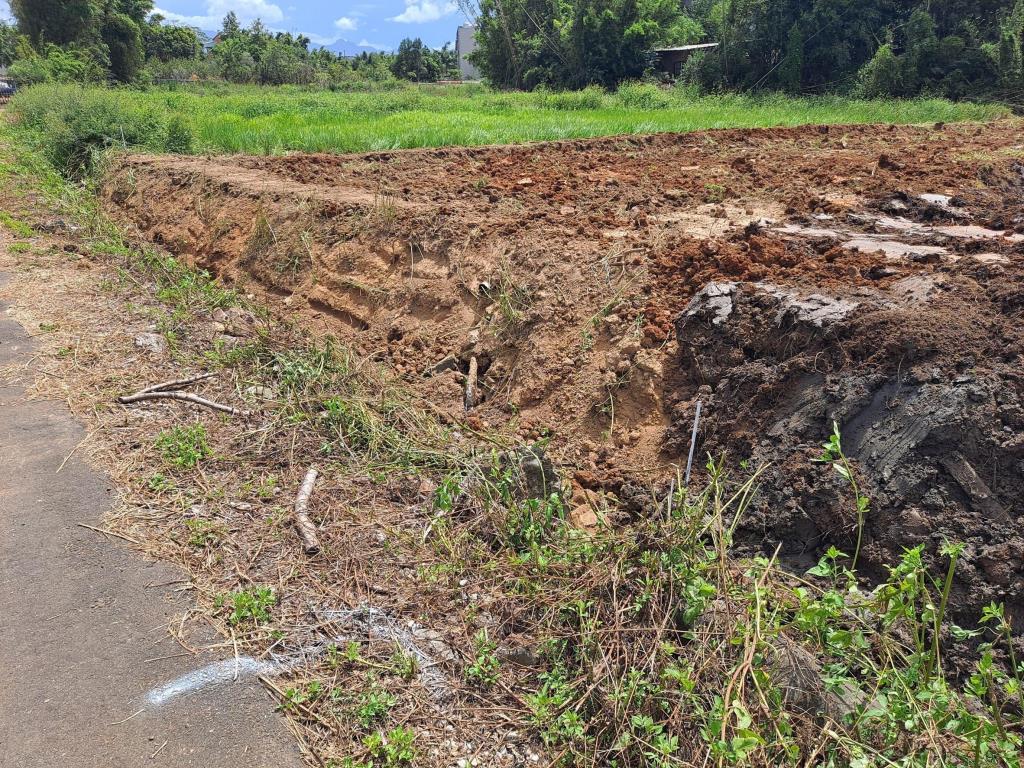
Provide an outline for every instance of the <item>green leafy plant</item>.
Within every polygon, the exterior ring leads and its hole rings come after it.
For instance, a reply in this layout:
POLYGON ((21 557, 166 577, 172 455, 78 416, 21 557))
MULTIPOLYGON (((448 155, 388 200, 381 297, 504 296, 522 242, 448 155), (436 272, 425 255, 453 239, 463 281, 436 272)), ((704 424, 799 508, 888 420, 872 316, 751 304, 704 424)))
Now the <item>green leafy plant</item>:
POLYGON ((178 426, 159 432, 155 442, 156 447, 165 461, 176 467, 187 469, 195 468, 201 460, 208 457, 212 454, 205 428, 202 424, 195 424, 188 427, 178 426))
POLYGON ((474 638, 474 661, 466 670, 466 674, 469 679, 483 686, 490 686, 497 682, 500 668, 500 662, 496 654, 497 644, 490 640, 485 629, 479 631, 474 638))
POLYGON ((397 676, 407 681, 411 680, 415 677, 418 670, 418 664, 416 658, 411 654, 407 653, 400 647, 396 647, 391 659, 391 666, 397 676))
POLYGON ((249 623, 257 625, 268 622, 270 618, 270 612, 276 602, 276 595, 271 587, 255 587, 230 594, 232 611, 228 618, 229 624, 234 625, 249 623))
POLYGON ((364 745, 373 757, 382 760, 383 768, 401 768, 412 764, 416 756, 414 744, 416 737, 415 733, 412 729, 399 727, 386 732, 377 732, 370 734, 364 741, 364 745))
POLYGON ((157 472, 150 477, 146 484, 149 490, 156 492, 171 490, 174 486, 173 480, 163 473, 157 472))
POLYGON ((355 711, 355 715, 362 727, 368 728, 388 714, 397 702, 397 698, 374 682, 369 690, 365 691, 359 695, 355 711))
POLYGON ((837 423, 833 423, 833 432, 828 441, 823 444, 823 454, 817 461, 830 464, 838 475, 846 481, 853 493, 855 499, 857 519, 857 537, 852 564, 852 570, 856 569, 861 549, 866 518, 870 505, 870 499, 861 493, 856 478, 854 471, 842 449, 840 431, 837 423))
POLYGON ((215 522, 198 519, 186 519, 185 524, 189 534, 188 545, 194 548, 200 549, 217 544, 220 539, 222 532, 221 528, 215 522))

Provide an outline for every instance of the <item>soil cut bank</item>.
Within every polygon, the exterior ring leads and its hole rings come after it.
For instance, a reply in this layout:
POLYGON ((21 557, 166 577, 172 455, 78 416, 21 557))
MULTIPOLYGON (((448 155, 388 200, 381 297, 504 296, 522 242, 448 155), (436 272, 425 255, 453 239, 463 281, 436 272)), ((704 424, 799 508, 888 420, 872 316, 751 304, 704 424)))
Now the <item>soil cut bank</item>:
MULTIPOLYGON (((217 158, 125 156, 107 176, 102 193, 110 211, 167 250, 266 300, 272 311, 297 317, 388 363, 437 408, 471 424, 505 425, 528 440, 551 435, 553 452, 581 491, 615 494, 628 514, 649 514, 649 483, 667 483, 686 458, 696 402, 704 405, 699 451, 770 466, 754 509, 741 523, 742 540, 803 567, 831 543, 852 552, 856 523, 853 501, 839 479, 812 462, 836 420, 871 501, 861 563, 877 569, 920 542, 939 568, 938 547, 947 539, 967 543, 952 604, 961 614, 1003 600, 1019 631, 1024 621, 1024 451, 1021 365, 1024 295, 1024 147, 1019 120, 985 125, 820 127, 603 139, 527 146, 364 154, 217 158), (465 415, 465 381, 472 367, 479 373, 478 397, 465 415)), ((231 343, 231 318, 209 318, 210 333, 231 343)))

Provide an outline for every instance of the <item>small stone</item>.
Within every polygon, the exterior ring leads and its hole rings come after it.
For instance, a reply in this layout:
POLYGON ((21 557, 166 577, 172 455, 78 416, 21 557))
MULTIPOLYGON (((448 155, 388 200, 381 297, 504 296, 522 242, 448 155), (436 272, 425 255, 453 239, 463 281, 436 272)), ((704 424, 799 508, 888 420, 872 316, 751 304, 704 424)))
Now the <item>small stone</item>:
POLYGON ((449 355, 432 365, 424 374, 428 377, 437 375, 446 371, 457 369, 458 363, 458 359, 453 355, 449 355))
POLYGON ((270 387, 257 385, 253 385, 246 388, 245 393, 256 398, 264 400, 273 400, 276 396, 276 392, 270 387))
POLYGON ((156 354, 163 354, 167 349, 167 341, 162 335, 155 333, 143 333, 135 336, 134 343, 136 347, 156 354))

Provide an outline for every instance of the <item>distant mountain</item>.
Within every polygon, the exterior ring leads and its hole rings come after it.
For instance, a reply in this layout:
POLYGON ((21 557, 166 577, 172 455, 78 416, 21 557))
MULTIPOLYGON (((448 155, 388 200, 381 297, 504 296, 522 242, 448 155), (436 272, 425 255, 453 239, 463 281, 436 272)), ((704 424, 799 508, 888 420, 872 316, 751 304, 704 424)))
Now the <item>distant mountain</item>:
POLYGON ((381 50, 373 46, 363 45, 342 39, 328 46, 321 46, 334 53, 346 56, 355 56, 365 52, 369 53, 378 52, 381 50))

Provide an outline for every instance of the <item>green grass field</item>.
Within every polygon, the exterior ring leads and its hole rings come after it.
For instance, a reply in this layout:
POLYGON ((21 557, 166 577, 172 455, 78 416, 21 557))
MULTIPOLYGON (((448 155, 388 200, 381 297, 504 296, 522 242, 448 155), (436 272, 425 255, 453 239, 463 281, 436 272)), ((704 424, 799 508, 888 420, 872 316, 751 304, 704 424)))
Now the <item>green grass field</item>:
POLYGON ((593 88, 578 92, 504 93, 477 86, 428 86, 359 93, 320 91, 289 87, 225 86, 182 86, 174 89, 118 90, 47 85, 24 90, 10 105, 16 120, 50 146, 55 162, 82 162, 81 149, 120 144, 160 151, 242 152, 264 154, 298 150, 340 152, 457 145, 482 145, 614 135, 740 127, 793 126, 807 124, 909 123, 990 119, 1008 113, 1002 106, 951 102, 940 99, 867 101, 837 97, 793 98, 780 95, 732 95, 698 96, 680 89, 668 91, 652 85, 628 84, 612 95, 593 88), (57 156, 65 145, 73 148, 63 160, 57 156))
POLYGON ((353 151, 453 145, 500 144, 624 134, 699 130, 712 128, 879 122, 905 123, 985 119, 1001 111, 997 108, 937 100, 872 102, 837 99, 791 99, 777 96, 757 98, 738 96, 697 97, 640 86, 611 96, 593 90, 576 93, 496 93, 480 87, 449 87, 366 94, 316 93, 245 88, 222 94, 166 93, 145 95, 176 113, 189 114, 198 145, 219 151, 271 153, 288 150, 353 151))

